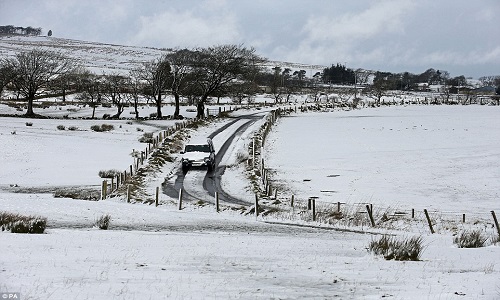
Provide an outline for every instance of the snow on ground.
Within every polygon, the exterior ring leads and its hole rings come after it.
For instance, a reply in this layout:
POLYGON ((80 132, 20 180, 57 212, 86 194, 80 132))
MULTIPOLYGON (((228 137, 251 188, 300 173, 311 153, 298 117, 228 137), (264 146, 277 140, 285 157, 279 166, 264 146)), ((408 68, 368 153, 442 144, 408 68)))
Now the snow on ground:
MULTIPOLYGON (((0 210, 48 217, 49 227, 44 235, 0 234, 0 243, 4 248, 0 260, 0 291, 21 292, 23 299, 327 299, 498 299, 500 295, 500 247, 493 245, 477 249, 459 249, 453 245, 451 233, 432 234, 425 232, 390 232, 403 236, 422 235, 426 247, 419 262, 394 262, 373 256, 365 249, 376 235, 295 226, 272 225, 252 216, 241 216, 238 212, 227 210, 217 214, 213 206, 177 210, 173 199, 161 194, 161 207, 125 203, 117 199, 94 202, 53 197, 49 194, 14 194, 3 191, 0 195, 0 210), (110 231, 92 229, 93 221, 104 214, 112 215, 110 231)), ((350 112, 308 113, 280 119, 269 136, 266 164, 272 167, 284 185, 301 197, 319 195, 321 201, 369 201, 377 205, 429 207, 439 210, 473 211, 498 209, 498 196, 498 161, 498 107, 411 106, 359 110, 350 112), (337 193, 321 193, 332 189, 337 193)), ((130 163, 129 152, 136 147, 139 125, 147 131, 170 123, 127 124, 124 120, 110 133, 95 133, 88 130, 91 121, 75 120, 28 120, 3 117, 0 130, 1 151, 0 187, 15 183, 35 185, 93 184, 99 170, 108 168, 98 159, 73 161, 88 152, 95 158, 110 150, 114 155, 104 156, 110 167, 122 168, 130 163), (77 126, 81 131, 57 131, 58 124, 77 126)), ((229 168, 223 184, 234 190, 247 187, 241 166, 229 168)), ((191 135, 207 135, 214 128, 205 128, 191 135)), ((225 163, 233 165, 237 155, 224 158, 225 163)), ((248 138, 242 137, 236 142, 248 146, 248 138)))
MULTIPOLYGON (((21 118, 1 118, 5 125, 0 127, 0 134, 2 142, 2 153, 0 160, 2 167, 0 174, 0 184, 16 184, 20 186, 88 185, 99 185, 102 180, 98 175, 98 171, 114 169, 122 171, 134 162, 131 154, 134 149, 145 149, 147 144, 140 143, 138 139, 146 132, 155 132, 159 130, 155 126, 133 122, 110 120, 75 120, 41 119, 28 120, 21 118), (91 130, 92 125, 111 124, 115 129, 108 132, 95 132, 91 130), (59 125, 65 126, 65 130, 58 130, 59 125), (75 130, 67 130, 72 126, 78 128, 75 130), (32 126, 26 126, 26 122, 32 123, 32 126)), ((173 125, 174 121, 166 122, 162 125, 173 125)))
POLYGON ((1 204, 8 210, 29 213, 43 212, 62 226, 80 225, 82 229, 48 229, 45 235, 0 234, 2 242, 5 246, 0 275, 0 290, 21 291, 24 299, 226 299, 301 299, 305 298, 322 299, 336 298, 345 299, 461 299, 460 294, 469 299, 494 299, 498 294, 498 247, 491 246, 479 249, 458 249, 452 246, 449 235, 424 235, 427 247, 421 262, 394 262, 371 256, 365 249, 372 235, 265 224, 250 218, 243 218, 230 213, 216 214, 207 210, 177 212, 167 206, 157 207, 105 201, 94 202, 52 198, 45 195, 9 195, 10 202, 0 193, 1 204), (115 230, 101 231, 91 228, 94 219, 104 213, 112 213, 115 230))
POLYGON ((287 194, 295 193, 298 198, 306 199, 312 196, 319 196, 319 201, 330 202, 366 203, 405 210, 426 208, 443 212, 489 214, 491 210, 500 211, 500 138, 500 107, 482 106, 396 106, 392 107, 323 113, 296 114, 279 119, 279 123, 270 134, 266 146, 266 165, 277 174, 272 178, 277 182, 284 181, 288 189, 287 194))

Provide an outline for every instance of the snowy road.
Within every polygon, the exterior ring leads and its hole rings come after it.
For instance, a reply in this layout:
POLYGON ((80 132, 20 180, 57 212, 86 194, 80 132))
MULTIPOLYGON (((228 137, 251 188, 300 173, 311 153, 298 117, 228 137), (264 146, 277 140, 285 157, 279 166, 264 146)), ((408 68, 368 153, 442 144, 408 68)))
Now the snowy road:
POLYGON ((208 136, 212 139, 217 150, 216 158, 217 168, 212 172, 207 172, 205 168, 197 169, 191 169, 185 175, 181 169, 177 170, 176 175, 174 180, 165 182, 163 192, 173 198, 178 198, 180 189, 183 189, 183 201, 201 201, 211 203, 215 203, 215 192, 218 192, 220 201, 227 204, 248 205, 251 203, 231 195, 223 190, 220 183, 226 168, 227 159, 233 152, 238 150, 235 141, 245 133, 247 129, 257 121, 264 117, 266 113, 256 113, 237 117, 235 120, 220 128, 208 136))

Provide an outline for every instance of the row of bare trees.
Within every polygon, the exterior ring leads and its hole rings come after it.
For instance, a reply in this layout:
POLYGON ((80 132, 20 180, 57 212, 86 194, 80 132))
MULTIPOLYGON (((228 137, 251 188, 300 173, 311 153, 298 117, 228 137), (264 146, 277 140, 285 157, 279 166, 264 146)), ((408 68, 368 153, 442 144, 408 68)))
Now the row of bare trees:
POLYGON ((206 104, 210 97, 226 94, 230 91, 239 94, 244 86, 251 86, 266 60, 255 53, 254 48, 247 48, 241 45, 221 45, 213 47, 177 50, 142 64, 125 75, 121 74, 94 74, 82 68, 73 60, 58 53, 39 49, 21 52, 14 56, 0 60, 0 95, 5 88, 9 88, 18 95, 18 98, 26 100, 28 109, 25 116, 34 117, 33 102, 38 97, 49 94, 62 95, 64 102, 67 92, 78 93, 78 98, 95 108, 99 103, 107 102, 117 107, 117 113, 112 117, 119 118, 126 105, 134 104, 137 118, 139 98, 145 98, 155 104, 157 108, 156 117, 162 118, 162 105, 167 93, 173 94, 175 101, 174 119, 180 117, 179 109, 181 97, 191 98, 197 108, 197 116, 203 118, 206 104))
MULTIPOLYGON (((263 69, 266 59, 256 54, 254 48, 247 48, 241 45, 221 45, 206 48, 180 49, 166 53, 157 58, 139 65, 127 74, 94 74, 78 65, 74 60, 55 52, 39 49, 21 52, 12 57, 0 59, 0 97, 4 89, 10 89, 18 98, 27 101, 27 116, 32 117, 36 115, 33 110, 33 102, 38 97, 58 95, 65 101, 67 93, 76 93, 78 98, 94 108, 99 105, 107 103, 116 107, 117 111, 111 118, 119 118, 126 106, 133 105, 138 119, 140 99, 146 99, 157 107, 156 117, 161 119, 163 102, 167 94, 173 95, 175 105, 174 118, 180 118, 180 108, 181 98, 185 98, 192 104, 196 105, 198 118, 204 116, 205 106, 211 97, 229 96, 239 103, 259 91, 259 86, 267 86, 267 92, 273 95, 276 103, 290 100, 291 95, 305 91, 317 98, 332 95, 332 86, 324 83, 325 75, 319 72, 307 79, 305 70, 293 71, 289 68, 274 67, 270 72, 263 69)), ((354 103, 358 101, 360 92, 374 99, 377 105, 389 91, 399 90, 403 91, 411 89, 405 80, 410 78, 404 74, 397 74, 345 69, 341 65, 334 67, 354 76, 352 86, 335 86, 333 93, 339 101, 344 102, 352 98, 354 103)), ((445 73, 429 70, 426 76, 433 80, 440 80, 445 84, 464 84, 464 80, 453 81, 445 73)), ((447 101, 452 90, 447 85, 442 93, 447 101)))

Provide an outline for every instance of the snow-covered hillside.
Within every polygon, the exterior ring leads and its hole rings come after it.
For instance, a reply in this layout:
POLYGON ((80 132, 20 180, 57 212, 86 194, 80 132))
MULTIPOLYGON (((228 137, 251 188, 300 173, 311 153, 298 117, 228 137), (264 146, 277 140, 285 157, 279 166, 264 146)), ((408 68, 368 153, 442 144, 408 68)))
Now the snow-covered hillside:
MULTIPOLYGON (((0 57, 14 55, 18 52, 34 48, 46 49, 60 52, 69 57, 76 59, 81 65, 98 74, 104 73, 109 74, 114 73, 125 74, 129 71, 143 62, 149 61, 159 57, 163 54, 169 53, 172 49, 161 49, 144 46, 144 47, 117 45, 52 37, 38 36, 0 36, 0 57)), ((273 61, 269 61, 265 66, 271 68, 278 66, 282 68, 288 68, 293 71, 298 70, 305 70, 308 77, 313 76, 317 71, 321 71, 326 67, 318 65, 310 65, 298 63, 273 61)))
POLYGON ((14 55, 19 52, 34 48, 44 49, 59 52, 69 57, 74 59, 83 66, 98 74, 105 73, 117 73, 122 74, 127 72, 141 63, 158 57, 167 52, 166 49, 115 45, 66 39, 52 37, 16 36, 2 36, 0 39, 0 56, 9 56, 14 55))

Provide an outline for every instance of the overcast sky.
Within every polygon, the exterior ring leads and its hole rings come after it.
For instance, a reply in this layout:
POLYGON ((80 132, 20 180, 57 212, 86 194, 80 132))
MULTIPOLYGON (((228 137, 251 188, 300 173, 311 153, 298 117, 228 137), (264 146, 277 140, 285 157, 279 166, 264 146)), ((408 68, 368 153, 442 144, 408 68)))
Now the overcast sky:
POLYGON ((256 48, 257 53, 271 60, 326 65, 340 63, 352 68, 362 68, 383 71, 420 73, 429 68, 449 71, 451 76, 465 75, 477 78, 484 75, 500 75, 500 0, 252 0, 6 0, 0 0, 0 25, 8 25, 41 27, 44 35, 51 28, 54 37, 59 37, 118 44, 167 48, 209 46, 220 44, 242 44, 256 48))

